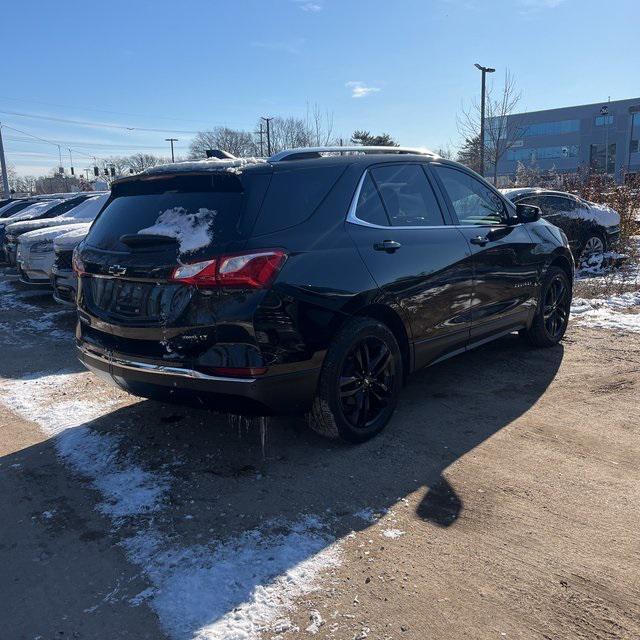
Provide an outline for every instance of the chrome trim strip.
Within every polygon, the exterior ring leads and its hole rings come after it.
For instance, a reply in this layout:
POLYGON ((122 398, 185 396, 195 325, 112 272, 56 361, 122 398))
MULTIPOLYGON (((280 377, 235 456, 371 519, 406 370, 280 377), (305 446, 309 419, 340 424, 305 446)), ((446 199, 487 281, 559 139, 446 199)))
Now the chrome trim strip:
POLYGON ((162 375, 169 375, 189 378, 192 379, 236 383, 252 383, 257 380, 254 378, 243 378, 214 376, 206 374, 190 369, 153 364, 114 357, 107 358, 82 346, 77 346, 77 349, 86 356, 110 365, 115 365, 119 367, 136 371, 140 371, 162 375))

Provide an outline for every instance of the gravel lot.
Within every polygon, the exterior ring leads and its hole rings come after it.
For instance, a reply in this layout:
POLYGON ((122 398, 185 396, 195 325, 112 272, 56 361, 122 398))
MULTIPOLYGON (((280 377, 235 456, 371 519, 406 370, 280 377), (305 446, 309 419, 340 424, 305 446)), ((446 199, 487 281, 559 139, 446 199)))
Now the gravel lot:
POLYGON ((74 314, 54 304, 48 291, 24 288, 7 269, 0 273, 0 512, 0 616, 3 639, 104 638, 234 639, 315 637, 337 639, 640 638, 640 420, 640 333, 572 326, 561 346, 550 350, 530 350, 514 335, 411 377, 397 414, 386 433, 359 448, 320 440, 298 419, 270 420, 263 435, 259 425, 205 412, 131 398, 82 371, 73 354, 74 314))

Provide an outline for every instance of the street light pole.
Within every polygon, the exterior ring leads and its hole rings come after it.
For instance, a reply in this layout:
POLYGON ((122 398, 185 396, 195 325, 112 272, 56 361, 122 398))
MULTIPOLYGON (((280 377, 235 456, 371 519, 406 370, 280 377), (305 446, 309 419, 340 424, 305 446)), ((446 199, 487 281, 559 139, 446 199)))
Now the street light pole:
POLYGON ((179 140, 177 139, 173 138, 169 138, 164 140, 170 142, 171 150, 171 155, 172 163, 176 162, 175 161, 174 156, 174 142, 176 142, 179 140))
POLYGON ((474 64, 476 68, 481 71, 481 103, 480 126, 480 174, 484 177, 484 170, 485 166, 484 162, 485 148, 485 111, 486 89, 486 74, 495 72, 495 68, 484 67, 477 63, 474 64))
POLYGON ((0 123, 0 171, 2 174, 2 184, 3 192, 5 197, 10 197, 10 192, 8 180, 7 166, 6 163, 2 138, 2 127, 0 123))
POLYGON ((267 148, 267 156, 270 157, 271 155, 271 147, 270 126, 270 122, 275 118, 271 117, 272 118, 265 117, 261 117, 261 120, 264 120, 266 123, 267 148))

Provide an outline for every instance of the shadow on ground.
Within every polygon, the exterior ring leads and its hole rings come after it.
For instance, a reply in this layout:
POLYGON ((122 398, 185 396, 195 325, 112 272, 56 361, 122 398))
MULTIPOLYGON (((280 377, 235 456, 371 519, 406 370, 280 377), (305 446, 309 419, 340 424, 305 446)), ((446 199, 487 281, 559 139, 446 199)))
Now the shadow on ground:
MULTIPOLYGON (((424 492, 416 513, 427 526, 450 527, 464 510, 464 501, 442 474, 448 467, 530 409, 552 382, 564 356, 562 345, 548 350, 531 350, 514 335, 414 375, 403 392, 399 410, 387 430, 372 441, 356 447, 323 440, 308 430, 302 419, 270 420, 264 452, 258 430, 230 424, 226 416, 143 400, 86 424, 93 432, 118 435, 122 453, 134 457, 137 464, 150 471, 171 470, 171 492, 158 523, 182 546, 201 544, 203 532, 207 541, 224 541, 259 527, 269 519, 299 520, 301 514, 316 514, 328 519, 335 539, 371 525, 353 514, 365 509, 381 513, 397 504, 402 497, 417 491, 424 492)), ((0 573, 0 592, 8 595, 0 599, 0 619, 9 620, 19 615, 23 629, 33 631, 30 620, 38 617, 37 629, 54 629, 63 614, 82 621, 90 616, 84 610, 94 606, 113 576, 108 566, 105 579, 102 564, 123 532, 110 532, 110 523, 92 511, 98 496, 90 490, 74 487, 68 471, 56 457, 52 439, 2 458, 4 474, 11 468, 17 480, 0 484, 0 498, 6 530, 0 551, 5 569, 0 573), (39 504, 58 504, 63 522, 39 523, 47 529, 47 544, 22 533, 32 525, 29 509, 35 499, 39 504), (71 571, 77 592, 86 596, 73 606, 60 597, 60 575, 81 561, 81 570, 71 571), (33 558, 44 543, 49 557, 33 558), (69 539, 65 545, 55 543, 61 531, 69 539)), ((122 569, 122 591, 129 597, 140 590, 140 577, 131 567, 122 569)), ((140 629, 145 629, 147 607, 138 607, 132 615, 141 616, 140 629)), ((105 634, 90 637, 117 637, 105 617, 105 634)), ((68 344, 66 360, 73 360, 68 344)))

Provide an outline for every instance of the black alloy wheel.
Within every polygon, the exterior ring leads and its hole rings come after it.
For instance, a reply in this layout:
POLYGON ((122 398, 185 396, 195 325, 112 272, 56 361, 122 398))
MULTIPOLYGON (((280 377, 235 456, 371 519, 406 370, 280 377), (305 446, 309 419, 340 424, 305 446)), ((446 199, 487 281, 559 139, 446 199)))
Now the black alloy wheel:
POLYGON ((396 408, 403 377, 402 356, 396 338, 388 326, 372 318, 354 317, 347 321, 337 334, 327 352, 320 376, 316 396, 308 416, 310 427, 319 434, 331 438, 337 438, 349 442, 364 442, 379 433, 389 422, 396 408))
POLYGON ((339 382, 339 393, 342 412, 346 420, 356 429, 369 428, 376 422, 389 405, 393 393, 395 370, 391 350, 381 339, 371 336, 355 344, 344 360, 339 382))
POLYGON ((550 339, 556 342, 565 330, 569 314, 569 290, 566 282, 566 278, 560 274, 556 274, 552 279, 545 292, 543 307, 543 313, 544 325, 550 339))

